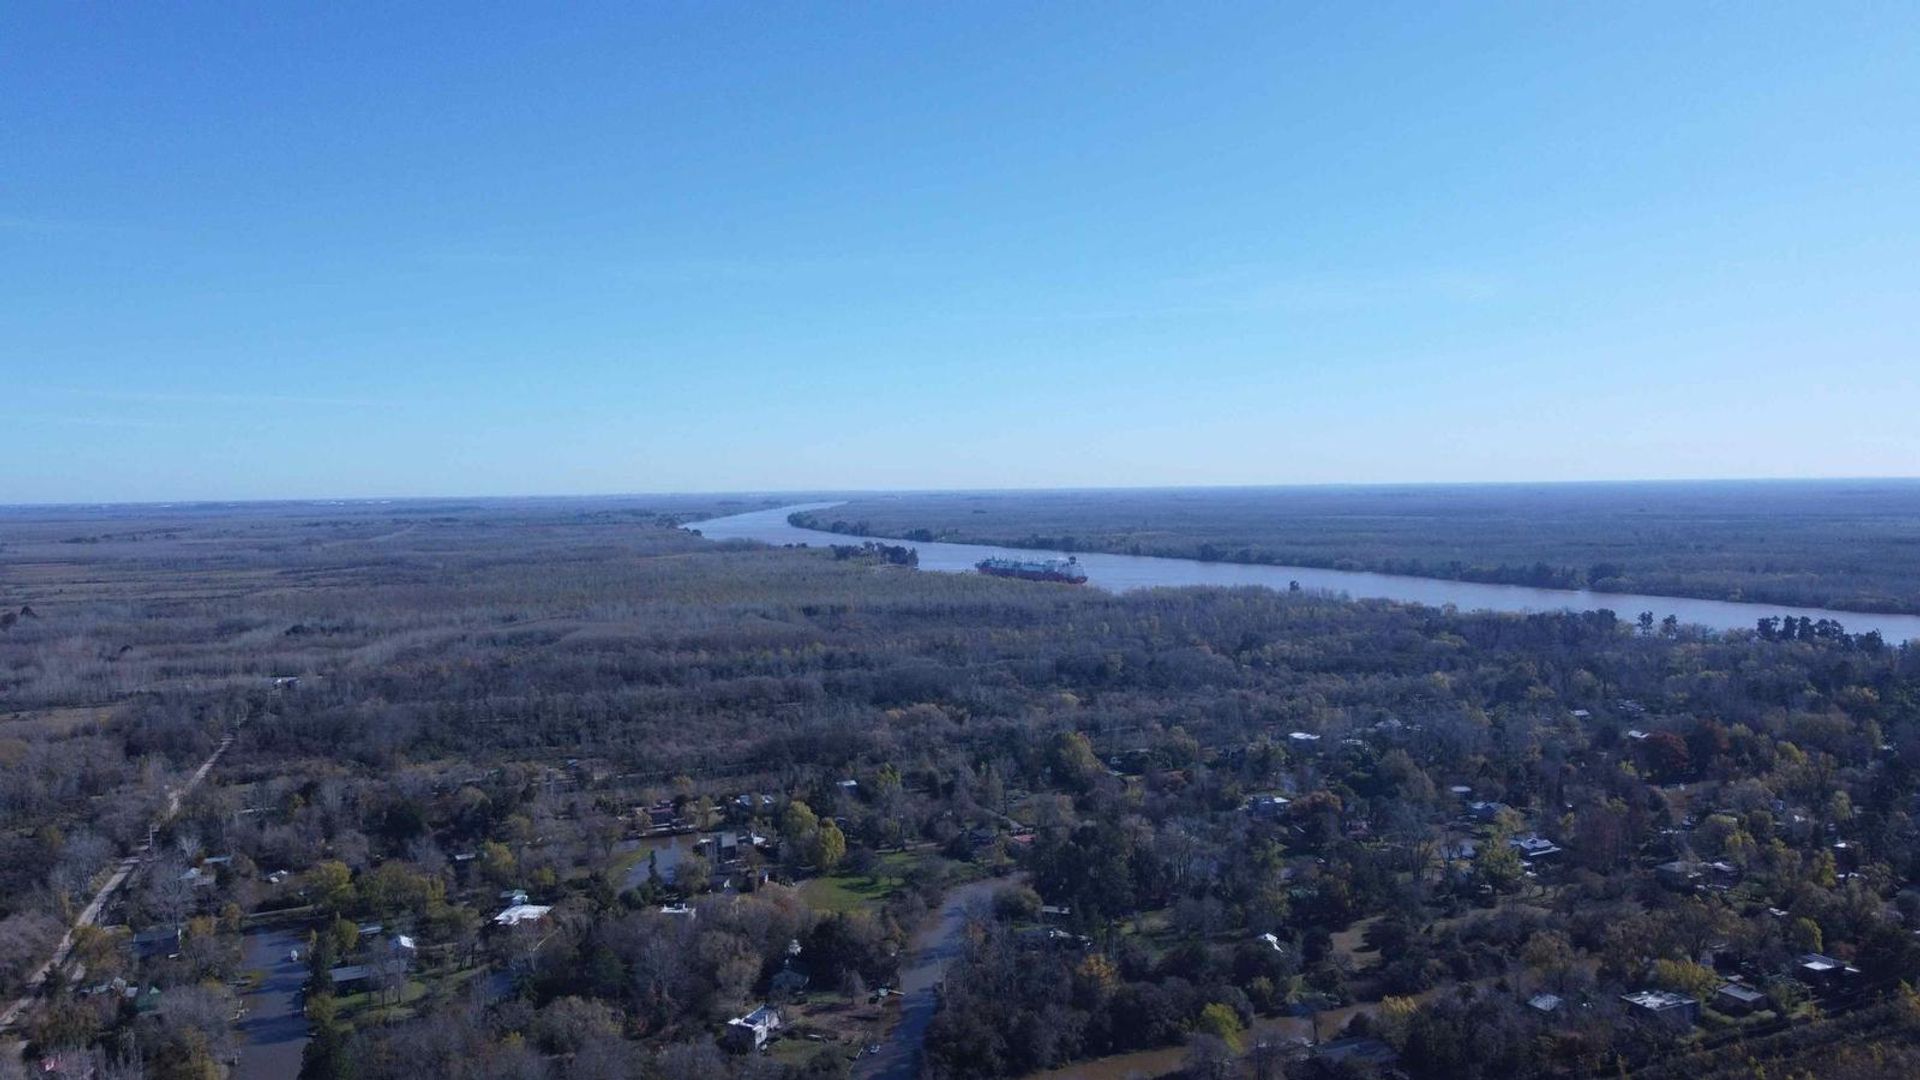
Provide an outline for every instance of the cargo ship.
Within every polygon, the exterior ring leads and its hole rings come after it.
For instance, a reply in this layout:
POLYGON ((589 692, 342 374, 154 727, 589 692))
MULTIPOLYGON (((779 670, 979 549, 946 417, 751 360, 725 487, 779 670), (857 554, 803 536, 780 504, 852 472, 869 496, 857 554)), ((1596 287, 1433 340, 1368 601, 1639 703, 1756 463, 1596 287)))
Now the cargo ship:
POLYGON ((1078 585, 1087 582, 1087 575, 1073 556, 1066 559, 1026 560, 990 557, 976 563, 976 569, 982 574, 1026 580, 1059 582, 1078 585))

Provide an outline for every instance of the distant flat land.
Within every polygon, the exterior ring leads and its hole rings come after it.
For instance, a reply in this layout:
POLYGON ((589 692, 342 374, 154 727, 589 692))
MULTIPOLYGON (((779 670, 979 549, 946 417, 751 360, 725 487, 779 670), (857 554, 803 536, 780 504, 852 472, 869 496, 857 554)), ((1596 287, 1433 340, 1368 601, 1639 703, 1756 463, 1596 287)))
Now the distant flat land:
POLYGON ((1920 612, 1920 480, 1467 485, 1131 490, 867 495, 810 516, 814 526, 890 537, 1377 571, 1448 579, 1909 613, 1920 612))

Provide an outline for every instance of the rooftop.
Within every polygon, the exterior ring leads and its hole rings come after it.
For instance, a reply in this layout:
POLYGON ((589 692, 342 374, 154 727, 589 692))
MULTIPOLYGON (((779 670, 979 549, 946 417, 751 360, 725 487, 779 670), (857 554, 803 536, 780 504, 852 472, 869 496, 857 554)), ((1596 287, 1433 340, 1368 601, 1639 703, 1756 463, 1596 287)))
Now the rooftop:
POLYGON ((1696 1000, 1687 996, 1663 990, 1644 990, 1622 996, 1622 1000, 1631 1005, 1656 1012, 1698 1004, 1696 1000))
POLYGON ((495 916, 493 921, 497 924, 510 927, 526 921, 540 921, 551 911, 551 906, 520 903, 509 907, 495 916))

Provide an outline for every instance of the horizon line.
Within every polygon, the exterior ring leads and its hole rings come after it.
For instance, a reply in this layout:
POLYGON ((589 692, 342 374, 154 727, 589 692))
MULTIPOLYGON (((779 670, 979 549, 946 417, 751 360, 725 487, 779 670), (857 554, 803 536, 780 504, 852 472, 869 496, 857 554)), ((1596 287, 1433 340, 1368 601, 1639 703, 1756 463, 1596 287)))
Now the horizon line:
POLYGON ((1920 483, 1920 474, 1889 475, 1629 478, 1593 479, 1413 481, 1326 481, 1312 482, 1071 485, 927 488, 893 487, 800 487, 556 493, 364 495, 167 498, 136 500, 0 502, 0 511, 18 510, 238 506, 281 506, 327 504, 367 504, 475 501, 570 501, 654 498, 921 495, 1050 494, 1139 492, 1528 487, 1576 487, 1682 485, 1901 483, 1920 483))

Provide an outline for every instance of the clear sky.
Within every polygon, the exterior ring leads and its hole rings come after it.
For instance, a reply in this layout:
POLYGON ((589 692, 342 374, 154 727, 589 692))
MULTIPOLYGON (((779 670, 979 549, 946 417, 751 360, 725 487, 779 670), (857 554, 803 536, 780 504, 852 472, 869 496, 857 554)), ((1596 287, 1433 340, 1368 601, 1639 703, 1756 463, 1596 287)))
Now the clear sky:
POLYGON ((0 502, 457 494, 1920 474, 1920 6, 1911 3, 1115 4, 73 4, 0 5, 0 502))

